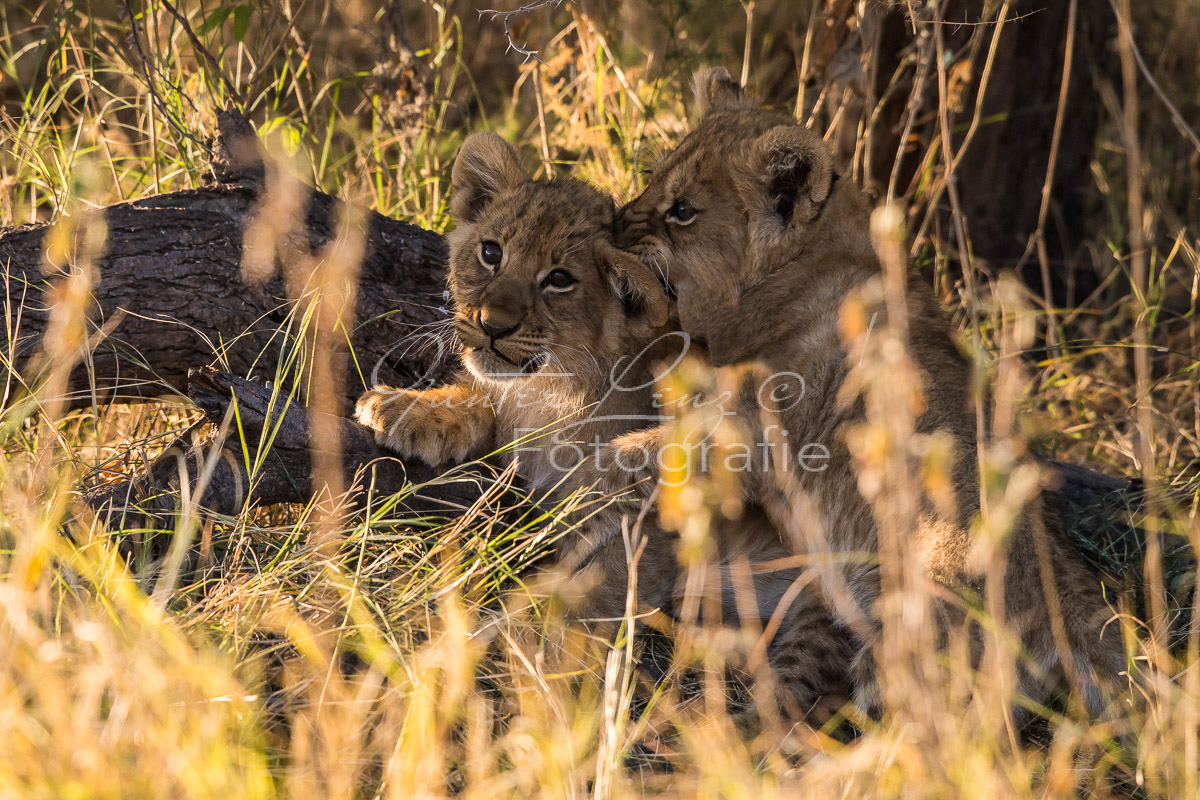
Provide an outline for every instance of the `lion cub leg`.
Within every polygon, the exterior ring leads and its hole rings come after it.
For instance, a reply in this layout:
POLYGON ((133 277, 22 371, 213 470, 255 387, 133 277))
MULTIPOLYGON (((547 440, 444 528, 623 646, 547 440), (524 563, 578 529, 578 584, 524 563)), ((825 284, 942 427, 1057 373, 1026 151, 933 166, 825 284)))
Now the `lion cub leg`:
POLYGON ((757 677, 764 655, 775 699, 784 719, 821 726, 852 700, 853 688, 849 667, 862 645, 846 626, 839 623, 821 590, 819 576, 796 563, 791 550, 762 511, 752 506, 737 520, 718 521, 715 526, 719 557, 716 585, 720 591, 720 604, 724 623, 754 634, 748 665, 752 679, 757 677), (752 617, 754 624, 746 628, 747 617, 752 617))
POLYGON ((360 423, 374 431, 377 443, 407 458, 418 459, 431 466, 464 461, 485 455, 494 447, 496 419, 493 406, 487 394, 471 386, 457 384, 423 391, 377 386, 364 393, 357 402, 355 416, 360 423))
POLYGON ((800 593, 768 648, 768 662, 776 681, 776 695, 786 718, 803 719, 813 725, 821 725, 842 708, 858 699, 849 668, 862 649, 851 633, 837 623, 815 587, 809 587, 800 593))
POLYGON ((654 609, 669 613, 678 570, 677 557, 678 535, 660 528, 649 518, 640 521, 628 520, 626 531, 621 531, 587 553, 582 548, 560 559, 559 566, 564 572, 565 583, 564 594, 573 615, 582 619, 619 619, 625 615, 629 598, 633 593, 635 613, 654 609))

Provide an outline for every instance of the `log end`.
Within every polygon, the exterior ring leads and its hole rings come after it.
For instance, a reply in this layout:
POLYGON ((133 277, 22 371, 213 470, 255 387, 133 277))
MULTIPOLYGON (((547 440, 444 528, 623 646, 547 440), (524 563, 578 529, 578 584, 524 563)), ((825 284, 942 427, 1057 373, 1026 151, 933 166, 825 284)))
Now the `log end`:
POLYGON ((210 164, 215 182, 221 184, 249 183, 260 186, 264 181, 266 172, 261 143, 251 123, 234 107, 230 106, 217 112, 218 134, 212 146, 212 160, 210 164))

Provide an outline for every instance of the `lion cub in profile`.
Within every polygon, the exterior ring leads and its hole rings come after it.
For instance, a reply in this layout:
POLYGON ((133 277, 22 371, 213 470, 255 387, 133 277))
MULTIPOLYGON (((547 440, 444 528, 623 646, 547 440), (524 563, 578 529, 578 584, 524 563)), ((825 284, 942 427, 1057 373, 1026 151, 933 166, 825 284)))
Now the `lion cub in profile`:
MULTIPOLYGON (((864 494, 844 434, 865 418, 863 402, 842 402, 852 365, 838 329, 843 302, 882 275, 881 265, 869 236, 869 207, 861 190, 837 174, 823 141, 789 115, 760 108, 745 97, 723 69, 702 71, 695 80, 702 118, 679 146, 654 166, 646 191, 618 214, 618 243, 664 274, 676 295, 681 329, 706 344, 713 367, 755 364, 731 408, 755 443, 781 433, 793 455, 818 442, 830 451, 823 469, 780 475, 780 460, 754 461, 744 489, 758 503, 777 498, 790 528, 821 527, 833 553, 879 554, 877 511, 864 494), (763 396, 762 374, 802 376, 804 397, 765 416, 754 402, 763 396)), ((1030 504, 1009 538, 1003 584, 1003 618, 1035 666, 1020 675, 1022 693, 1043 699, 1046 689, 1037 673, 1058 670, 1067 674, 1093 713, 1101 715, 1125 665, 1124 645, 1095 577, 1039 500, 1030 504), (1045 544, 1050 570, 1039 569, 1038 546, 1045 544)), ((914 433, 947 437, 953 442, 953 507, 924 502, 911 535, 928 577, 939 589, 937 614, 944 631, 965 625, 965 610, 986 594, 984 567, 972 560, 971 524, 980 510, 980 483, 969 363, 954 344, 948 317, 926 285, 910 269, 906 296, 910 355, 919 370, 925 402, 914 433)), ((875 603, 880 594, 879 559, 843 559, 841 583, 853 593, 853 612, 868 621, 868 646, 878 639, 875 603)), ((855 680, 865 705, 876 708, 873 651, 866 646, 856 659, 855 680)), ((788 530, 799 549, 815 547, 811 530, 788 530)), ((888 323, 882 311, 875 330, 888 323)))
MULTIPOLYGON (((449 282, 466 373, 450 385, 423 391, 375 387, 358 400, 357 416, 386 448, 436 466, 483 456, 532 434, 537 440, 504 457, 517 459, 517 472, 535 488, 566 492, 591 486, 581 477, 613 438, 625 433, 636 442, 639 429, 656 423, 655 364, 677 357, 681 339, 669 336, 667 296, 651 270, 612 243, 613 202, 598 191, 579 181, 533 181, 526 176, 515 149, 493 133, 478 133, 466 139, 453 166, 451 210, 457 224, 450 241, 449 282)), ((793 717, 806 715, 821 702, 821 714, 836 708, 849 692, 845 668, 854 651, 850 636, 835 624, 816 591, 808 590, 791 599, 778 643, 803 634, 806 650, 771 645, 769 657, 778 674, 780 704, 793 717)), ((560 543, 557 560, 583 594, 575 611, 583 616, 620 617, 625 611, 628 564, 622 529, 639 510, 623 515, 610 509, 598 516, 605 525, 585 525, 560 543)), ((660 529, 653 514, 639 520, 645 547, 637 563, 639 603, 672 613, 685 590, 676 559, 677 535, 660 529)), ((717 560, 727 565, 732 557, 755 565, 785 559, 789 553, 777 531, 760 511, 748 509, 742 518, 714 532, 717 560)), ((799 573, 794 569, 766 569, 752 577, 764 624, 799 573)), ((736 622, 737 606, 726 582, 717 587, 726 622, 736 622)))

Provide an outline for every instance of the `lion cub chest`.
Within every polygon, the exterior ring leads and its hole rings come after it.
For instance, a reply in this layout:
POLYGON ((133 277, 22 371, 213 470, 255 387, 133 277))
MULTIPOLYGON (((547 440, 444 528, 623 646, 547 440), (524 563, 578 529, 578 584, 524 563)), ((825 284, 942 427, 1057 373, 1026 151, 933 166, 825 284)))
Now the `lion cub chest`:
POLYGON ((496 419, 496 446, 506 464, 516 460, 518 471, 533 488, 546 489, 557 486, 568 489, 578 488, 575 473, 588 461, 599 463, 601 454, 614 438, 638 428, 653 424, 658 419, 653 415, 652 399, 647 391, 604 391, 541 376, 520 382, 520 386, 493 386, 489 388, 496 419))

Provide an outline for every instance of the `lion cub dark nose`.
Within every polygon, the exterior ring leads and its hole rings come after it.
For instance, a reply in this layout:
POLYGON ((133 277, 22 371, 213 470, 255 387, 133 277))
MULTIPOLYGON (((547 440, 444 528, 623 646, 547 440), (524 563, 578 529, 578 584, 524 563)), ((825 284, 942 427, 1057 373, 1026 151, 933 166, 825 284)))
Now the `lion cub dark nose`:
POLYGON ((516 331, 519 326, 519 320, 501 311, 485 307, 480 313, 478 321, 481 329, 494 341, 505 337, 516 331))

